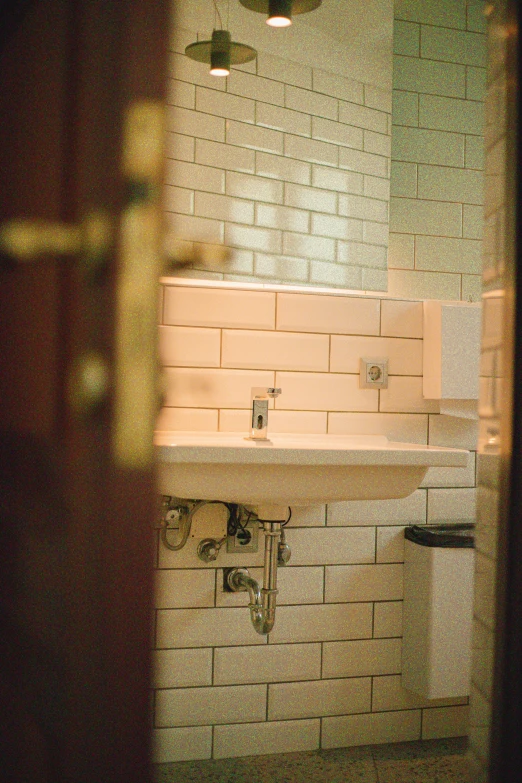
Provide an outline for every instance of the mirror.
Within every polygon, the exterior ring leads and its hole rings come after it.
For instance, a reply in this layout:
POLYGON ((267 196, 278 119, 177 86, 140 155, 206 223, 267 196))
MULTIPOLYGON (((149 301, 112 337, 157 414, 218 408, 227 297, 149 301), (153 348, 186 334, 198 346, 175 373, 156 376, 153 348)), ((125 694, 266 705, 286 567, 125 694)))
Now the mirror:
POLYGON ((233 40, 256 47, 258 60, 233 68, 228 78, 209 76, 209 66, 186 58, 185 47, 197 40, 208 40, 219 23, 212 0, 187 0, 176 5, 176 26, 173 31, 168 103, 168 132, 165 200, 168 229, 184 242, 224 243, 234 249, 225 271, 210 264, 199 263, 180 272, 183 276, 246 282, 271 283, 379 291, 387 290, 387 265, 391 122, 393 0, 325 0, 318 9, 294 18, 293 26, 282 31, 267 27, 262 15, 248 10, 237 2, 217 1, 224 28, 230 30, 233 40))

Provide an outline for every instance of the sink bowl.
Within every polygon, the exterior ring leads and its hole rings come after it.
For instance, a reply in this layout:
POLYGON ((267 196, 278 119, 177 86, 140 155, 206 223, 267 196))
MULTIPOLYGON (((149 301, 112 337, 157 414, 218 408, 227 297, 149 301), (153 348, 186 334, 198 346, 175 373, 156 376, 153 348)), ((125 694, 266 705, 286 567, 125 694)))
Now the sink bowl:
POLYGON ((389 441, 383 436, 367 436, 272 434, 269 441, 254 441, 246 439, 242 433, 216 432, 157 432, 155 441, 158 463, 159 491, 163 494, 189 499, 217 500, 248 505, 266 504, 303 506, 334 501, 405 498, 420 485, 429 467, 466 467, 469 451, 389 441))

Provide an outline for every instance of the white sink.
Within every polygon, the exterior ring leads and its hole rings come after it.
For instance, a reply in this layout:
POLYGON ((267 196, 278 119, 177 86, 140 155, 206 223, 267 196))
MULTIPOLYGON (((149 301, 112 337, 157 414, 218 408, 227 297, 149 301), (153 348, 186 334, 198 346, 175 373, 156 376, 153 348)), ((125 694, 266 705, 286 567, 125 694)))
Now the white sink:
POLYGON ((218 500, 239 504, 303 505, 348 500, 388 499, 406 497, 420 485, 429 467, 466 467, 470 452, 463 450, 388 441, 384 436, 365 436, 274 434, 266 442, 247 440, 241 432, 157 432, 155 439, 159 468, 158 474, 160 494, 189 499, 218 500))

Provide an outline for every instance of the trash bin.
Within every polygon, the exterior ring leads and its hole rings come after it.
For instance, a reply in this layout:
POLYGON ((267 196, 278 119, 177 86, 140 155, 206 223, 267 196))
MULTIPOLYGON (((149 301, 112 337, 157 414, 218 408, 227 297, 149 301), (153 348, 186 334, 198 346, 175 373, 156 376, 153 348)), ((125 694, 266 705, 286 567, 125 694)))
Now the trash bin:
POLYGON ((463 697, 469 695, 471 668, 471 643, 473 604, 474 549, 474 523, 460 523, 419 526, 415 525, 405 528, 404 596, 402 664, 402 683, 404 687, 428 699, 463 697))

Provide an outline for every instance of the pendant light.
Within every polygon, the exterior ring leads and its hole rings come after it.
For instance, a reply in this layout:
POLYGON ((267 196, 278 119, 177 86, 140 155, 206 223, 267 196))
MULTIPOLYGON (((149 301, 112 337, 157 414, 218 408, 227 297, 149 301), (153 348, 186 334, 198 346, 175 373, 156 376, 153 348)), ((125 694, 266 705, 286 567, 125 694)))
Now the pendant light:
POLYGON ((257 56, 256 50, 247 45, 232 41, 230 32, 223 29, 218 7, 215 0, 214 5, 221 29, 214 29, 211 40, 194 42, 185 48, 185 54, 193 60, 210 64, 210 74, 214 76, 229 76, 231 65, 247 63, 257 56))
POLYGON ((292 21, 292 16, 313 11, 321 5, 322 0, 240 0, 241 4, 250 10, 265 14, 267 15, 266 23, 270 26, 275 27, 287 27, 291 25, 292 21))

